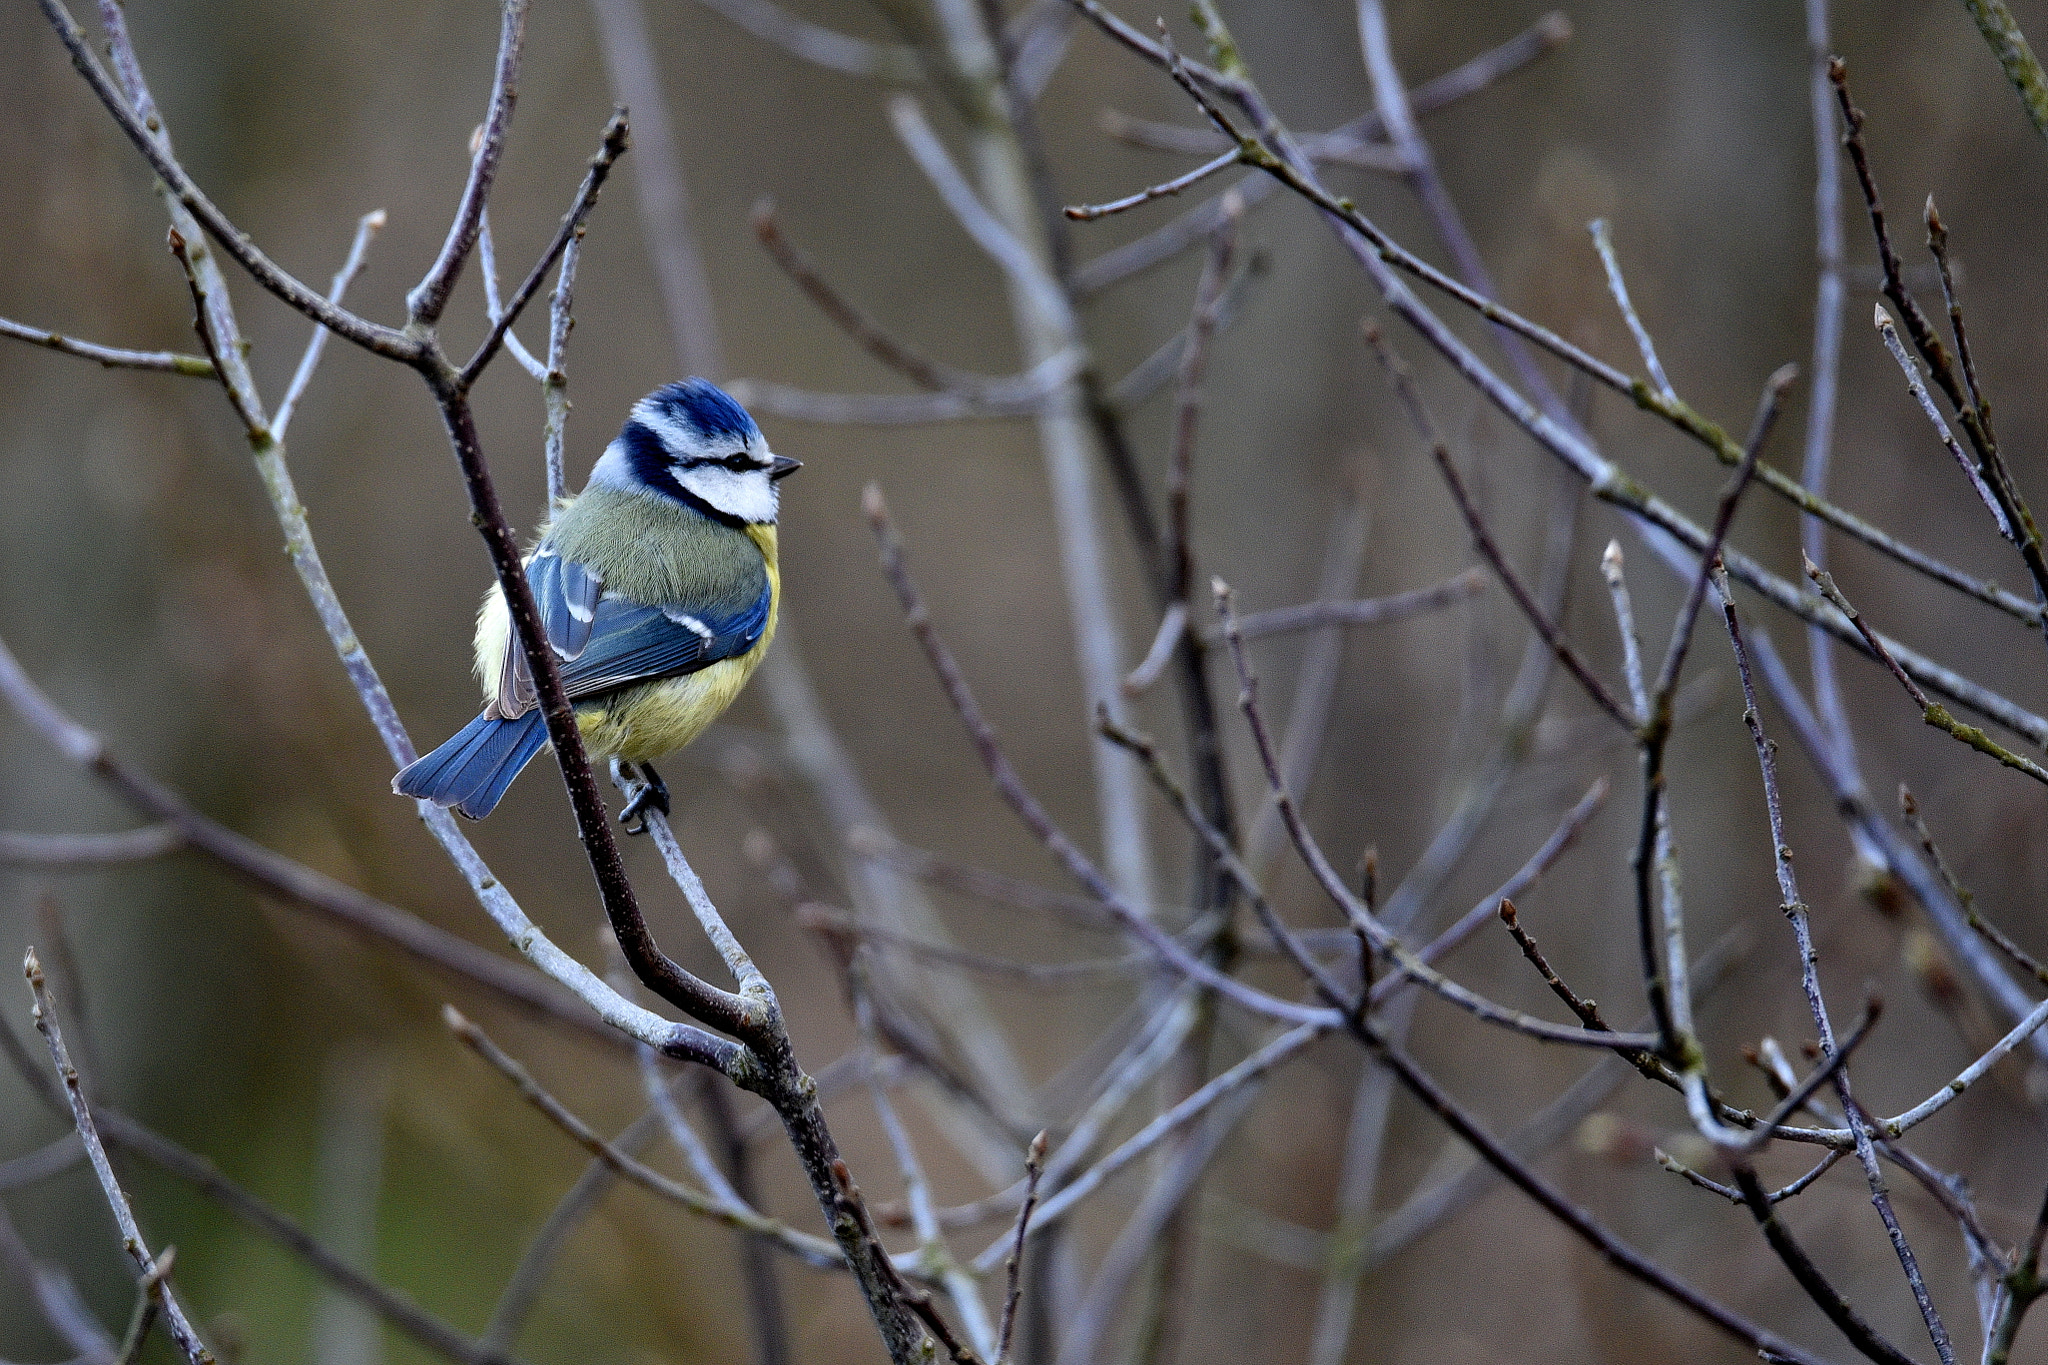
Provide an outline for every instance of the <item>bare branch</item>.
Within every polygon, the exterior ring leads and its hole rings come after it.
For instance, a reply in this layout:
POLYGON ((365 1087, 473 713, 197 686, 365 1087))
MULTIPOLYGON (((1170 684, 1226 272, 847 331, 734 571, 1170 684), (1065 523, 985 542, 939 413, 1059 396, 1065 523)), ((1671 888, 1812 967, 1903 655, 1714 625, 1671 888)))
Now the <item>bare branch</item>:
MULTIPOLYGON (((1474 567, 1433 585, 1375 598, 1310 603, 1244 614, 1239 620, 1239 631, 1244 639, 1337 626, 1351 627, 1387 624, 1455 605, 1483 591, 1489 578, 1485 570, 1474 567)), ((1221 627, 1209 626, 1203 633, 1211 642, 1221 641, 1221 627)))
POLYGON ((1092 221, 1124 212, 1165 197, 1174 196, 1208 178, 1242 162, 1242 155, 1234 148, 1192 170, 1167 181, 1158 183, 1123 198, 1096 205, 1068 206, 1064 211, 1066 218, 1076 221, 1092 221))
POLYGON ((166 822, 116 834, 37 834, 0 831, 0 865, 82 869, 154 859, 184 847, 186 840, 179 830, 166 822))
POLYGON ((443 1006, 443 1023, 469 1048, 508 1079, 535 1108, 615 1174, 698 1215, 735 1229, 768 1236, 787 1252, 820 1269, 846 1269, 846 1260, 835 1242, 798 1231, 739 1206, 716 1199, 683 1186, 629 1156, 601 1137, 533 1079, 524 1067, 451 1006, 443 1006))
POLYGON ((1829 574, 1808 562, 1806 571, 1826 597, 1857 629, 1874 655, 1884 662, 1920 710, 1927 724, 1947 732, 1963 743, 2040 782, 2048 785, 2048 768, 1993 741, 1981 728, 1968 725, 1954 718, 1944 707, 1931 702, 1880 637, 1868 627, 1863 618, 1840 591, 1829 574))
POLYGON ((746 31, 795 57, 822 68, 891 84, 915 85, 925 83, 924 66, 913 48, 856 38, 794 16, 769 0, 700 0, 707 7, 746 31))
MULTIPOLYGON (((1724 568, 1715 570, 1715 581, 1745 700, 1744 719, 1758 753, 1783 912, 1794 930, 1804 991, 1818 1034, 1823 1057, 1831 1057, 1839 1048, 1819 982, 1818 963, 1807 907, 1800 897, 1784 824, 1773 745, 1765 738, 1739 622, 1724 568)), ((1872 1125, 1853 1098, 1847 1074, 1838 1068, 1831 1078, 1871 1192, 1871 1200, 1886 1229, 1942 1365, 1954 1365, 1954 1353, 1943 1322, 1925 1284, 1915 1254, 1893 1210, 1871 1135, 1872 1125)), ((1758 1215, 1768 1234, 1774 1220, 1764 1211, 1758 1215)), ((1781 1247, 1780 1253, 1798 1276, 1794 1259, 1781 1247)), ((1744 1186, 1754 1210, 1759 1205, 1749 1186, 1744 1186)), ((1815 1292, 1816 1301, 1826 1310, 1829 1305, 1815 1292)), ((1801 1282, 1813 1293, 1814 1285, 1804 1277, 1801 1282)), ((1687 1099, 1698 1109, 1692 1090, 1687 1099)), ((2048 1004, 2039 1011, 2048 1020, 2048 1004)))
POLYGON ((1595 218, 1588 227, 1605 272, 1609 290, 1635 341, 1642 360, 1659 395, 1668 402, 1674 402, 1677 396, 1659 361, 1652 338, 1633 307, 1610 236, 1607 221, 1595 218))
MULTIPOLYGON (((330 331, 325 327, 316 324, 281 402, 269 423, 272 440, 282 442, 290 420, 316 372, 330 331)), ((330 303, 339 307, 348 287, 366 264, 369 246, 386 222, 386 214, 382 209, 365 214, 359 220, 349 251, 331 283, 327 297, 330 303)))
POLYGON ((481 221, 493 185, 515 104, 530 0, 503 0, 499 41, 492 88, 480 137, 472 154, 469 172, 443 245, 423 279, 406 296, 408 311, 416 326, 431 327, 438 322, 479 234, 481 221))
POLYGON ((1415 388, 1411 372, 1387 344, 1376 326, 1369 323, 1364 332, 1410 417, 1435 460, 1480 554, 1486 559, 1532 625, 1595 704, 1626 730, 1634 729, 1633 720, 1527 588, 1498 547, 1415 388))
POLYGON ((214 1357, 206 1348, 168 1285, 163 1283, 158 1263, 148 1248, 127 1197, 111 1165, 86 1100, 79 1074, 72 1064, 34 949, 28 950, 23 967, 35 1000, 33 1017, 48 1046, 82 1144, 123 1239, 123 1249, 136 1268, 137 1279, 144 1292, 160 1296, 169 1334, 192 1365, 214 1365, 214 1357))
POLYGON ((969 387, 979 378, 937 363, 890 336, 883 326, 831 285, 811 258, 786 237, 776 219, 774 201, 764 198, 755 204, 751 217, 754 234, 779 267, 831 321, 884 365, 901 373, 929 392, 969 387))
POLYGON ((1001 795, 1028 828, 1079 883, 1111 912, 1127 931, 1181 975, 1212 990, 1255 1015, 1293 1023, 1326 1025, 1335 1021, 1335 1012, 1296 1005, 1255 989, 1221 972, 1192 954, 1128 902, 1057 825, 1027 789, 1005 755, 950 652, 936 634, 921 595, 907 573, 901 546, 878 488, 870 484, 863 501, 881 550, 883 567, 904 608, 907 621, 1001 795))
POLYGON ((158 371, 202 378, 214 378, 217 372, 212 362, 205 357, 165 351, 147 352, 104 346, 70 337, 54 331, 36 328, 5 318, 0 318, 0 335, 99 363, 106 368, 125 368, 158 371))
POLYGON ((1962 0, 2015 90, 2030 120, 2042 137, 2048 137, 2048 80, 2005 0, 1962 0))
POLYGON ((1046 1134, 1041 1130, 1028 1146, 1026 1160, 1026 1190, 1017 1215, 1013 1245, 1005 1264, 1007 1286, 998 1335, 998 1348, 993 1365, 1005 1365, 1009 1355, 1022 1286, 1021 1279, 1026 1241, 1037 1202, 1039 1182, 1043 1171, 1046 1148, 1046 1134))
MULTIPOLYGON (((147 116, 136 111, 149 100, 124 29, 109 28, 116 59, 130 85, 134 104, 118 89, 61 0, 37 0, 79 72, 164 183, 169 197, 186 211, 267 291, 317 322, 373 352, 410 363, 420 354, 419 344, 399 331, 373 323, 337 307, 275 264, 206 197, 171 153, 168 134, 151 103, 147 116)), ((103 18, 110 9, 118 21, 119 7, 111 4, 102 9, 103 18)))
POLYGON ((574 284, 580 257, 583 228, 579 228, 562 250, 556 289, 551 296, 549 340, 545 374, 542 385, 545 408, 544 451, 549 507, 560 506, 569 496, 566 470, 565 447, 569 404, 567 396, 566 347, 574 324, 572 312, 574 284))
POLYGON ((1077 376, 1086 360, 1078 350, 1056 353, 1022 374, 998 378, 958 376, 959 386, 932 393, 876 395, 814 393, 764 381, 736 379, 728 387, 733 396, 751 409, 800 420, 836 424, 888 425, 1036 416, 1048 399, 1077 376))
MULTIPOLYGON (((624 113, 617 110, 603 131, 600 149, 592 158, 587 172, 552 241, 507 302, 501 315, 494 319, 491 332, 463 368, 455 382, 457 390, 468 390, 492 359, 523 310, 545 281, 546 275, 574 241, 618 158, 626 152, 628 129, 624 113)), ((508 0, 509 5, 527 0, 508 0)))

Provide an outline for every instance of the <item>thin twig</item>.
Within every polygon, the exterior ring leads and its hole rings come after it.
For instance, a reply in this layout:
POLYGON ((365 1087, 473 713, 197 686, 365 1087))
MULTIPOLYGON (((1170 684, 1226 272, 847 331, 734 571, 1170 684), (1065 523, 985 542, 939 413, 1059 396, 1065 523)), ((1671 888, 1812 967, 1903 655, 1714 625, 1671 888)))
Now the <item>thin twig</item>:
POLYGON ((1626 730, 1634 730, 1634 721, 1534 597, 1501 552, 1415 388, 1412 374, 1387 343, 1376 326, 1369 323, 1365 329, 1365 338, 1386 371, 1409 416, 1430 451, 1482 557, 1486 559, 1521 611, 1595 704, 1626 730))
POLYGON ((1857 629, 1874 655, 1884 662, 1921 711, 1923 719, 1929 725, 1945 731, 1961 742, 2038 781, 2048 785, 2048 768, 1993 741, 1982 729, 1957 720, 1942 706, 1931 701, 1878 635, 1868 627, 1861 615, 1841 592, 1830 574, 1808 562, 1806 571, 1826 597, 1857 629))
POLYGON ((1913 360, 1906 351, 1889 314, 1878 303, 1875 307, 1875 325, 1889 351, 1902 370, 1910 393, 1975 491, 1991 513, 2000 535, 2015 544, 2019 541, 2015 530, 1982 474, 1958 443, 1930 397, 1913 360))
POLYGON ((55 331, 37 328, 0 317, 0 335, 96 362, 107 368, 123 368, 158 371, 202 378, 214 378, 217 372, 211 360, 205 357, 166 351, 142 351, 104 346, 74 338, 55 331))
MULTIPOLYGON (((1889 239, 1883 205, 1863 140, 1864 115, 1850 96, 1846 64, 1835 58, 1827 69, 1846 130, 1844 140, 1859 180, 1879 254, 1884 295, 1898 311, 1908 335, 1956 415, 1977 456, 1976 465, 1995 497, 2002 517, 2042 600, 2048 603, 2048 554, 2044 554, 2042 535, 2001 454, 1988 412, 1973 405, 1965 377, 1905 284, 1901 265, 1889 239)), ((2048 617, 2044 617, 2044 633, 2048 633, 2048 617)))
POLYGON ((393 944, 427 965, 457 979, 481 985, 511 1001, 571 1027, 583 1035, 619 1047, 635 1036, 669 1052, 679 1044, 693 1055, 699 1043, 711 1045, 710 1057, 729 1051, 732 1045, 629 1004, 540 933, 480 865, 463 869, 493 886, 497 894, 484 898, 487 908, 514 915, 524 927, 514 938, 546 973, 583 996, 580 1004, 518 964, 278 854, 203 816, 171 791, 117 756, 100 736, 78 725, 27 677, 4 641, 0 641, 0 692, 22 718, 65 758, 100 777, 131 805, 176 830, 182 841, 270 894, 325 915, 357 931, 393 944))
MULTIPOLYGON (((875 1065, 878 1053, 871 998, 860 961, 856 957, 851 971, 857 1023, 867 1040, 868 1090, 904 1184, 904 1195, 919 1242, 916 1257, 930 1277, 942 1284, 974 1349, 970 1352, 954 1349, 954 1360, 979 1363, 993 1357, 996 1337, 974 1281, 953 1258, 934 1215, 928 1177, 875 1065)), ((927 1317, 927 1322, 937 1317, 935 1311, 927 1317)))
POLYGON ((1021 1291, 1025 1244, 1036 1205, 1046 1150, 1046 1132, 1040 1131, 1028 1146, 1026 1160, 1026 1190, 1017 1215, 1012 1249, 1005 1263, 1006 1289, 998 1336, 998 1349, 992 1365, 1005 1365, 1009 1355, 1021 1291))
POLYGON ((1163 614, 1157 632, 1143 659, 1126 676, 1122 684, 1124 695, 1134 697, 1141 695, 1154 685, 1174 661, 1183 635, 1189 626, 1190 608, 1188 602, 1183 599, 1170 603, 1163 614))
MULTIPOLYGON (((1285 1031, 1156 1117, 1118 1147, 1042 1202, 1028 1234, 1035 1236, 1056 1225, 1106 1181, 1160 1142, 1213 1108, 1218 1102, 1255 1082, 1338 1025, 1334 1022, 1301 1024, 1285 1031)), ((973 1261, 974 1268, 986 1274, 999 1265, 1014 1240, 1007 1233, 990 1244, 973 1261)))
POLYGON ((1754 1129, 1747 1144, 1747 1152, 1754 1153, 1773 1137, 1779 1125, 1797 1113, 1822 1086, 1830 1081, 1869 1034, 1882 1014, 1882 1001, 1874 995, 1868 1002, 1863 1016, 1837 1048, 1817 1067, 1786 1094, 1777 1108, 1754 1129))
POLYGON ((167 1246, 158 1258, 154 1269, 138 1286, 135 1307, 121 1344, 114 1358, 114 1365, 136 1365, 148 1336, 163 1306, 165 1285, 175 1260, 175 1249, 167 1246))
POLYGON ((1055 823, 1023 783, 1003 751, 950 651, 937 635, 921 595, 907 572, 901 546, 878 488, 870 484, 864 495, 864 506, 879 545, 884 571, 905 610, 906 620, 1001 795, 1031 831, 1077 881, 1106 906, 1124 928, 1173 969, 1254 1014, 1285 1022, 1327 1024, 1335 1019, 1334 1011, 1305 1007, 1262 992, 1220 972, 1182 947, 1125 898, 1055 823))
POLYGON ((1093 221, 1124 212, 1165 197, 1176 196, 1182 191, 1241 162, 1243 157, 1235 147, 1190 171, 1166 181, 1157 183, 1124 198, 1093 205, 1066 206, 1063 214, 1072 221, 1093 221))
MULTIPOLYGON (((262 252, 207 198, 172 154, 163 122, 141 85, 124 29, 109 29, 110 48, 139 102, 132 105, 93 52, 88 40, 61 0, 37 0, 69 54, 73 64, 124 133, 165 183, 167 196, 189 214, 261 287, 308 317, 373 352, 412 364, 420 353, 420 344, 399 330, 373 323, 328 302, 324 296, 289 274, 262 252)), ((102 9, 102 17, 120 13, 117 4, 102 9)))
POLYGON ((493 185, 515 105, 530 0, 503 0, 499 41, 491 91, 480 136, 471 155, 470 168, 446 237, 435 259, 419 283, 406 296, 408 312, 415 325, 431 328, 438 322, 479 234, 481 221, 493 185))
MULTIPOLYGON (((516 1358, 478 1343, 354 1267, 284 1215, 220 1174, 211 1162, 178 1145, 118 1110, 94 1103, 91 1112, 105 1143, 137 1156, 196 1189, 227 1212, 302 1261, 325 1281, 371 1308, 389 1324, 430 1351, 465 1365, 520 1365, 516 1358)), ((61 1087, 41 1068, 36 1067, 10 1029, 0 1028, 0 1047, 40 1100, 55 1112, 65 1112, 68 1101, 61 1087)))
MULTIPOLYGON (((1786 365, 1773 374, 1766 383, 1740 465, 1722 490, 1708 540, 1673 626, 1665 656, 1646 703, 1638 702, 1644 717, 1638 734, 1644 778, 1643 813, 1638 840, 1632 855, 1639 943, 1646 990, 1654 1015, 1659 1019, 1665 1058, 1688 1072, 1700 1065, 1700 1050, 1694 1031, 1677 852, 1666 791, 1665 754, 1675 720, 1675 695, 1698 615, 1738 507, 1775 420, 1781 398, 1797 374, 1796 366, 1786 365), (1661 919, 1663 948, 1659 958, 1655 920, 1661 919), (1653 917, 1652 880, 1657 883, 1653 917)), ((1613 574, 1619 581, 1618 559, 1613 574)))
POLYGON ((162 1282, 162 1275, 136 1221, 132 1208, 110 1161, 87 1102, 79 1073, 72 1064, 36 954, 31 947, 24 960, 24 971, 35 1000, 33 1015, 37 1030, 45 1038, 82 1144, 122 1236, 123 1251, 134 1264, 138 1283, 145 1291, 160 1294, 167 1330, 180 1350, 193 1365, 214 1365, 214 1357, 206 1348, 171 1289, 162 1282))
MULTIPOLYGON (((1679 1176, 1694 1186, 1721 1196, 1736 1204, 1745 1203, 1745 1196, 1740 1189, 1716 1181, 1690 1168, 1660 1149, 1653 1151, 1653 1157, 1661 1168, 1679 1176)), ((1846 1155, 1841 1150, 1831 1150, 1804 1173, 1779 1189, 1768 1193, 1768 1202, 1774 1205, 1801 1194, 1826 1173, 1846 1155)))
POLYGON ((1980 420, 1989 422, 1990 405, 1979 384, 1949 253, 1947 230, 1930 193, 1923 208, 1923 221, 1927 230, 1927 247, 1935 262, 1966 393, 1980 420))
MULTIPOLYGON (((283 441, 292 416, 315 374, 330 333, 327 327, 316 324, 282 399, 268 424, 273 441, 283 441)), ((386 214, 380 208, 360 217, 348 254, 331 282, 327 297, 330 303, 339 307, 349 286, 366 264, 368 250, 377 233, 386 225, 386 214)))
POLYGON ((443 1006, 444 1024, 469 1048, 513 1083, 525 1099, 596 1159, 604 1162, 615 1174, 698 1215, 734 1229, 767 1236, 780 1247, 807 1263, 821 1269, 845 1269, 847 1261, 835 1242, 795 1230, 748 1209, 695 1191, 649 1168, 604 1139, 534 1080, 527 1070, 451 1006, 443 1006))
MULTIPOLYGON (((484 288, 487 320, 494 324, 503 316, 504 308, 499 284, 494 237, 489 213, 487 208, 480 220, 477 250, 481 277, 484 288)), ((505 333, 504 348, 528 375, 537 381, 545 381, 547 368, 520 340, 515 329, 505 333)))
POLYGON ((1964 913, 1971 928, 2014 963, 2044 985, 2048 985, 2048 966, 2027 952, 1999 928, 1977 911, 1973 894, 1959 880, 1935 841, 1919 810, 1917 802, 1903 782, 1898 790, 1904 820, 1914 832, 1924 853, 1964 913))
POLYGON ((2005 0, 1962 0, 2016 92, 2031 122, 2043 137, 2048 137, 2048 80, 2005 0))
MULTIPOLYGON (((1757 751, 1783 912, 1793 928, 1798 951, 1803 990, 1815 1023, 1824 1057, 1832 1056, 1839 1048, 1819 982, 1818 963, 1807 907, 1799 895, 1776 775, 1775 750, 1764 734, 1737 612, 1724 569, 1716 571, 1715 581, 1745 700, 1744 719, 1757 751)), ((1871 1135, 1872 1125, 1853 1099, 1847 1074, 1838 1069, 1831 1078, 1871 1192, 1871 1201, 1886 1229, 1942 1365, 1954 1365, 1954 1354, 1943 1322, 1921 1275, 1917 1259, 1893 1210, 1871 1135)), ((1758 1214, 1768 1232, 1773 1223, 1766 1210, 1758 1214)), ((2040 1012, 2048 1019, 2048 1004, 2040 1012)), ((1829 1306, 1816 1295, 1824 1310, 1829 1306)))
POLYGON ((1498 902, 1498 916, 1525 958, 1538 973, 1546 985, 1588 1028, 1605 1031, 1608 1027, 1600 1015, 1596 1002, 1579 997, 1554 971, 1534 939, 1520 924, 1516 909, 1510 899, 1503 897, 1498 902))
MULTIPOLYGON (((1375 1001, 1372 996, 1354 1000, 1277 914, 1255 876, 1167 770, 1152 740, 1098 715, 1098 729, 1108 740, 1133 753, 1187 824, 1203 840, 1285 954, 1328 1001, 1351 1017, 1375 1001)), ((1376 954, 1386 957, 1401 974, 1487 1022, 1543 1040, 1636 1051, 1655 1042, 1651 1037, 1602 1033, 1555 1025, 1500 1005, 1439 973, 1353 899, 1339 903, 1367 936, 1376 954)), ((1262 750, 1270 748, 1256 702, 1256 678, 1247 678, 1240 701, 1262 750)), ((1300 818, 1291 812, 1294 803, 1283 787, 1273 794, 1292 833, 1300 818)), ((1397 978, 1388 977, 1373 988, 1380 1000, 1391 994, 1397 978)), ((1233 660, 1241 660, 1241 651, 1233 647, 1233 660)), ((1277 769, 1269 764, 1269 778, 1277 769)))
POLYGON ((550 298, 548 350, 542 388, 545 409, 544 454, 549 507, 561 506, 569 496, 565 452, 567 422, 570 405, 567 395, 566 349, 573 326, 573 290, 581 252, 583 230, 580 226, 562 250, 556 286, 550 298))
MULTIPOLYGON (((1409 95, 1409 105, 1416 114, 1429 114, 1481 91, 1561 46, 1571 36, 1570 22, 1563 13, 1554 11, 1506 42, 1416 87, 1409 95)), ((1220 201, 1213 199, 1138 240, 1100 255, 1075 272, 1074 289, 1084 298, 1159 264, 1204 239, 1218 220, 1220 201)), ((1307 143, 1317 157, 1347 161, 1385 146, 1386 127, 1376 110, 1307 143)), ((1246 207, 1268 200, 1280 187, 1266 177, 1251 175, 1233 187, 1245 196, 1246 207)), ((1223 144, 1215 142, 1201 150, 1215 152, 1223 144)))
POLYGON ((1610 236, 1608 223, 1603 219, 1594 219, 1588 227, 1607 278, 1609 290, 1635 341, 1640 355, 1658 393, 1668 402, 1675 401, 1677 396, 1661 365, 1651 336, 1634 309, 1610 236))
MULTIPOLYGON (((1243 638, 1249 640, 1271 635, 1336 627, 1359 627, 1392 623, 1455 605, 1485 590, 1488 574, 1474 566, 1433 585, 1378 597, 1343 601, 1322 601, 1249 613, 1240 617, 1239 626, 1243 638)), ((1220 626, 1204 627, 1205 640, 1221 642, 1220 626)))
POLYGON ((891 336, 879 322, 851 301, 827 280, 815 262, 785 235, 776 219, 774 201, 764 198, 756 202, 750 219, 755 236, 780 268, 826 317, 881 363, 902 374, 930 393, 969 386, 961 381, 971 378, 928 358, 891 336))
POLYGON ((954 373, 952 387, 919 394, 825 394, 759 380, 734 380, 728 390, 748 408, 798 420, 834 424, 891 425, 1037 416, 1049 398, 1078 375, 1086 358, 1078 350, 1055 353, 1020 374, 999 377, 954 373))
POLYGON ((550 243, 509 298, 500 316, 494 319, 492 329, 456 377, 455 385, 459 392, 470 388, 493 358, 524 309, 545 281, 546 275, 573 242, 596 203, 601 190, 618 158, 628 149, 628 124, 623 110, 616 111, 602 132, 599 151, 591 157, 586 174, 550 243))
POLYGON ((54 869, 86 869, 153 859, 181 849, 187 843, 182 833, 169 823, 161 823, 115 834, 47 834, 0 831, 0 866, 27 866, 54 869))

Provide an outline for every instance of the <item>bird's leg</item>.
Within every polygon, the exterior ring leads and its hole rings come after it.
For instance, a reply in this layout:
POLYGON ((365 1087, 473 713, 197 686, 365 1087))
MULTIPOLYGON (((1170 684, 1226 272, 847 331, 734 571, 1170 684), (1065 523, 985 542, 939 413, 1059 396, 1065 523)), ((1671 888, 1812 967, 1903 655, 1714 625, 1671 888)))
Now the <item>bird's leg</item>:
POLYGON ((652 808, 666 816, 670 814, 670 797, 666 784, 650 763, 644 761, 634 764, 614 757, 612 766, 615 778, 628 782, 638 779, 643 785, 619 814, 619 820, 628 835, 644 834, 646 830, 646 812, 652 808))

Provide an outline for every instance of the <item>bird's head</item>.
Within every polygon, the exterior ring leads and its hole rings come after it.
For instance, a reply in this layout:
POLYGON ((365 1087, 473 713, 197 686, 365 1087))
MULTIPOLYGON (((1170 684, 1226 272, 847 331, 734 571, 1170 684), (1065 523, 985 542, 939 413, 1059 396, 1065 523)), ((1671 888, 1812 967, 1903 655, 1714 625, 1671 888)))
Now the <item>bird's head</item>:
POLYGON ((707 380, 694 377, 659 388, 638 402, 620 432, 593 469, 591 484, 672 498, 729 524, 773 524, 778 508, 776 482, 801 466, 798 461, 774 454, 751 416, 733 399, 707 380))

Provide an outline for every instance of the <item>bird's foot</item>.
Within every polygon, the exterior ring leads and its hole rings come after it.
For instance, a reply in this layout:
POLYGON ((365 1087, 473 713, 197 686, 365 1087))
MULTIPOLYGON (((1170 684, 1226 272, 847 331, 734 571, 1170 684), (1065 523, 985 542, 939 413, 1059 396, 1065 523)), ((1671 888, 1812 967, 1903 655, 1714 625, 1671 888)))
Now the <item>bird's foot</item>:
POLYGON ((628 836, 647 833, 647 812, 657 810, 665 817, 671 813, 670 797, 667 785, 649 762, 635 764, 613 759, 614 774, 629 782, 637 779, 643 784, 619 814, 619 820, 628 836))

